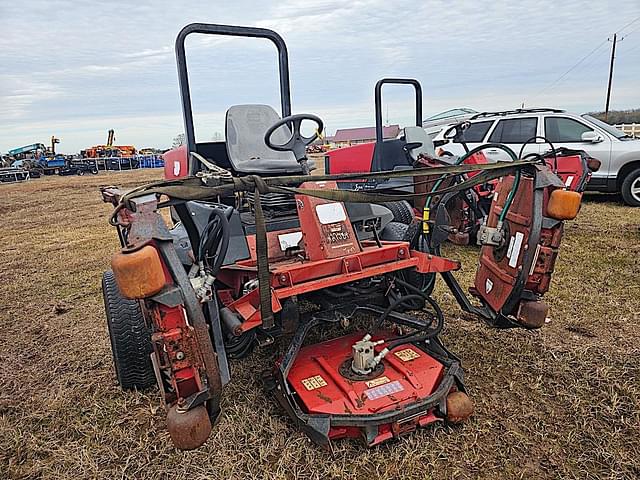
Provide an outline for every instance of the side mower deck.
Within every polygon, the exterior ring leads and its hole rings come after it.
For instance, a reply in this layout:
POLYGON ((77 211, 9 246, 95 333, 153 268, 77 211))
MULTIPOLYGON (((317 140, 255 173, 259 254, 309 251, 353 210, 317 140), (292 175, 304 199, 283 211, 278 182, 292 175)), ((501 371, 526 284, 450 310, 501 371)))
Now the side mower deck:
MULTIPOLYGON (((430 350, 429 344, 403 344, 392 349, 372 373, 365 375, 355 374, 351 368, 353 345, 364 336, 364 331, 303 347, 290 367, 286 383, 290 390, 290 396, 286 398, 278 393, 277 397, 289 412, 302 423, 316 441, 322 444, 342 438, 363 438, 370 447, 436 421, 443 421, 446 417, 446 400, 448 395, 462 385, 461 371, 458 361, 448 357, 444 350, 440 348, 440 355, 430 350)), ((395 335, 390 331, 383 331, 373 337, 374 342, 381 342, 374 350, 378 353, 385 347, 386 339, 395 335)), ((466 402, 466 415, 471 414, 472 405, 466 402)), ((465 414, 458 409, 456 415, 465 414)))

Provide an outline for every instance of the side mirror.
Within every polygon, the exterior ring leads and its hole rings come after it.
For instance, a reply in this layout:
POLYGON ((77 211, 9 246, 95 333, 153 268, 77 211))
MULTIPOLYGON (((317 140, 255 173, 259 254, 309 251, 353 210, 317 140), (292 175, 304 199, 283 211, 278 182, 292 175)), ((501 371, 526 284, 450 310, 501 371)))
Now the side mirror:
POLYGON ((603 141, 603 139, 599 134, 594 131, 589 131, 582 133, 581 138, 581 140, 584 142, 594 143, 598 143, 603 141))

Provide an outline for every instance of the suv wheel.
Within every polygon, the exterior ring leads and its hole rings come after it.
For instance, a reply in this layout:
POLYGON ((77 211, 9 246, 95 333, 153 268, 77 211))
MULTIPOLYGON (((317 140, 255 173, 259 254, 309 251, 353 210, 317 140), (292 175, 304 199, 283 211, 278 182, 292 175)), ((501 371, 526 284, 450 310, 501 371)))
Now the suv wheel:
POLYGON ((621 192, 623 199, 627 205, 638 207, 640 207, 640 168, 637 168, 628 174, 625 178, 622 184, 621 188, 621 192))

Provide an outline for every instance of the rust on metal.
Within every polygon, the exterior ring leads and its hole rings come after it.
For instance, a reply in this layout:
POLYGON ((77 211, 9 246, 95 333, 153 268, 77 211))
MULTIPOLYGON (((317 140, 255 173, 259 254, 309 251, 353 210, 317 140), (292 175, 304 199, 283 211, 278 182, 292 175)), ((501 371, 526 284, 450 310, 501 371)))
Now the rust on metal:
POLYGON ((193 450, 203 445, 206 441, 211 433, 212 427, 208 412, 203 404, 186 411, 180 411, 176 405, 169 408, 166 419, 167 429, 176 448, 183 450, 193 450))
POLYGON ((453 424, 459 424, 464 422, 473 414, 474 408, 474 404, 468 395, 461 391, 453 391, 447 396, 446 403, 447 413, 446 417, 447 421, 453 424))

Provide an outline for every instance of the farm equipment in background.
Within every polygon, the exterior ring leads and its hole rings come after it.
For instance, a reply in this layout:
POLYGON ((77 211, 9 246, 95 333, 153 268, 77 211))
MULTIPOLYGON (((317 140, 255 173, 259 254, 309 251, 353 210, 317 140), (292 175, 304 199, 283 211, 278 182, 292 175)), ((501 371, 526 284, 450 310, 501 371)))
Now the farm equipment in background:
POLYGON ((18 168, 29 171, 30 178, 35 178, 44 175, 58 174, 61 168, 65 167, 65 156, 55 152, 55 146, 61 140, 52 135, 50 147, 46 147, 41 143, 36 143, 14 149, 9 151, 9 155, 15 159, 12 166, 18 168))
MULTIPOLYGON (((540 328, 548 311, 541 298, 549 286, 565 220, 576 217, 582 199, 538 158, 491 164, 455 164, 311 176, 306 149, 323 129, 322 119, 310 114, 291 115, 287 48, 280 35, 268 29, 191 23, 178 34, 176 51, 187 144, 165 155, 167 179, 123 193, 114 187, 101 188, 103 200, 115 206, 110 222, 117 230, 122 247, 102 279, 105 307, 117 378, 123 389, 146 388, 157 383, 167 409, 167 428, 176 447, 189 450, 203 445, 219 415, 223 388, 231 379, 229 359, 242 359, 256 347, 281 346, 284 352, 264 377, 265 385, 296 424, 316 443, 328 447, 339 438, 359 438, 373 446, 434 422, 461 423, 473 413, 473 404, 467 395, 460 360, 439 340, 446 316, 430 294, 439 274, 462 308, 497 328, 540 328), (278 49, 282 119, 272 107, 260 104, 230 106, 226 114, 226 141, 196 143, 185 54, 185 38, 194 33, 269 39, 278 49), (444 202, 432 206, 432 215, 419 221, 405 220, 397 202, 417 201, 464 191, 496 179, 495 193, 481 235, 480 262, 470 300, 454 276, 460 262, 440 256, 440 245, 451 232, 444 202), (168 227, 159 209, 173 207, 180 221, 168 227), (314 121, 317 133, 308 138, 301 134, 302 121, 314 121), (375 317, 357 328, 351 325, 358 313, 375 317), (308 335, 325 327, 323 341, 310 344, 308 335), (352 188, 354 182, 384 184, 385 188, 352 188), (424 178, 432 187, 424 191, 424 178)), ((404 149, 416 153, 428 149, 430 144, 405 137, 404 149)), ((387 144, 376 160, 387 166, 387 144)))
POLYGON ((29 171, 22 168, 14 167, 0 167, 0 183, 10 183, 24 181, 30 179, 29 171))
POLYGON ((132 145, 114 145, 115 137, 115 133, 113 129, 108 130, 108 136, 106 144, 94 146, 81 151, 81 156, 84 158, 96 158, 119 157, 127 157, 135 155, 137 153, 135 147, 132 145))

